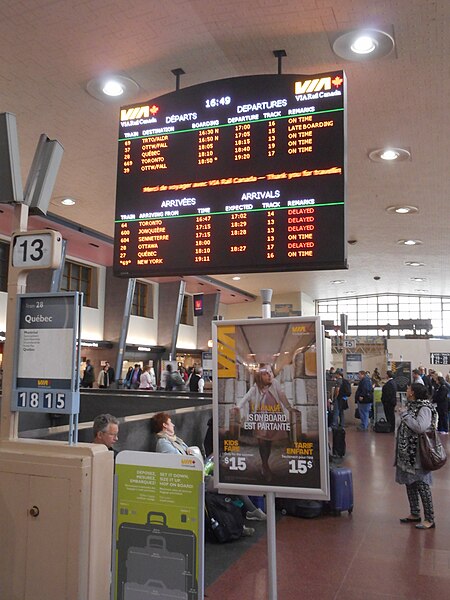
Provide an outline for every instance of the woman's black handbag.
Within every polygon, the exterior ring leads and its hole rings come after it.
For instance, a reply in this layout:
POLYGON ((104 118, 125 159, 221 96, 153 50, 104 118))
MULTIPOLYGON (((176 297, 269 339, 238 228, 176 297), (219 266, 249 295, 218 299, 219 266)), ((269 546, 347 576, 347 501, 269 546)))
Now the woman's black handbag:
POLYGON ((446 452, 444 447, 435 428, 433 428, 431 432, 427 432, 419 434, 419 450, 422 467, 425 471, 432 471, 437 470, 444 466, 447 460, 446 452))

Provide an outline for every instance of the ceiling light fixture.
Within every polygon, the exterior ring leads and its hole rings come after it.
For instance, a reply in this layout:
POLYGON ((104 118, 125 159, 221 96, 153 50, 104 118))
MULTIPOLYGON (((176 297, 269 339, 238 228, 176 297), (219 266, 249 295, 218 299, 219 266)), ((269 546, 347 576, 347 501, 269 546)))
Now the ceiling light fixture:
POLYGON ((370 150, 368 153, 369 159, 375 162, 399 162, 406 161, 411 159, 411 151, 405 148, 391 147, 386 147, 370 150))
POLYGON ((330 281, 330 284, 336 285, 345 283, 345 280, 334 280, 330 281))
POLYGON ((362 35, 353 42, 350 47, 353 52, 357 54, 368 54, 372 52, 376 49, 377 45, 377 41, 372 36, 366 35, 362 35))
POLYGON ((418 213, 419 211, 418 207, 412 206, 405 205, 401 206, 390 206, 386 208, 387 213, 406 214, 418 213))
POLYGON ((75 205, 76 201, 73 199, 68 197, 61 200, 61 204, 62 204, 66 206, 71 206, 75 205))
POLYGON ((238 276, 237 276, 233 276, 232 279, 234 281, 238 281, 242 278, 238 276))
POLYGON ((128 77, 120 75, 110 75, 91 79, 87 84, 86 87, 87 92, 92 96, 97 99, 104 102, 120 99, 121 102, 134 96, 139 92, 139 86, 135 81, 128 77))
POLYGON ((124 93, 124 89, 123 85, 119 82, 115 80, 108 80, 104 85, 102 89, 103 93, 107 95, 108 96, 120 96, 124 93))
POLYGON ((354 61, 366 61, 381 58, 389 55, 394 50, 395 44, 392 26, 388 26, 386 31, 375 29, 370 29, 352 30, 330 34, 329 38, 333 52, 341 58, 354 61))
POLYGON ((412 261, 407 261, 404 263, 406 266, 415 267, 420 267, 425 266, 425 264, 420 262, 412 261))
POLYGON ((422 277, 411 277, 410 280, 416 282, 422 282, 426 281, 426 278, 422 277))
POLYGON ((399 240, 398 239, 397 244, 402 245, 412 246, 415 245, 421 245, 423 242, 420 240, 410 239, 406 239, 404 240, 399 240))

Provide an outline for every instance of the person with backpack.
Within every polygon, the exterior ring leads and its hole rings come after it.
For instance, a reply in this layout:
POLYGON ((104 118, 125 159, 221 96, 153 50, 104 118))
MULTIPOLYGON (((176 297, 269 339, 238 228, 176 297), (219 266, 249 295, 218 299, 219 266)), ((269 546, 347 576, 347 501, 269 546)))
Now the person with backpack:
POLYGON ((335 374, 335 392, 333 404, 333 426, 336 427, 339 425, 344 428, 344 412, 348 407, 348 399, 351 395, 351 385, 349 381, 343 377, 343 371, 339 368, 335 374))
POLYGON ((361 424, 357 429, 360 431, 368 431, 369 425, 369 416, 373 401, 373 388, 371 380, 368 374, 364 370, 360 370, 358 374, 360 381, 354 396, 357 403, 361 420, 361 424))
POLYGON ((185 390, 185 384, 178 370, 173 370, 172 364, 168 363, 166 367, 166 371, 165 386, 166 391, 170 391, 174 390, 177 391, 181 391, 185 390))

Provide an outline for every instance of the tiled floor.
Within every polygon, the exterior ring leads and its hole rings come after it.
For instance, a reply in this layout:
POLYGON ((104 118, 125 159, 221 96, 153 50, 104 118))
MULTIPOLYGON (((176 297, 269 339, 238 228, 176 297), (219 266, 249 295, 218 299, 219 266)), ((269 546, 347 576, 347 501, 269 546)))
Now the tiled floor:
MULTIPOLYGON (((307 599, 316 600, 442 600, 450 598, 450 465, 435 473, 432 490, 435 509, 436 529, 427 531, 416 530, 413 525, 399 524, 399 517, 409 514, 405 488, 395 483, 393 466, 394 436, 390 434, 377 434, 373 432, 358 432, 351 425, 347 430, 347 454, 342 465, 352 467, 354 486, 354 510, 351 516, 344 512, 341 517, 325 516, 310 520, 283 516, 277 523, 277 580, 278 600, 307 599)), ((204 591, 209 600, 268 600, 267 583, 267 538, 262 537, 204 591)), ((446 445, 450 454, 450 439, 444 438, 446 445)), ((205 553, 214 552, 214 547, 208 546, 205 553)))

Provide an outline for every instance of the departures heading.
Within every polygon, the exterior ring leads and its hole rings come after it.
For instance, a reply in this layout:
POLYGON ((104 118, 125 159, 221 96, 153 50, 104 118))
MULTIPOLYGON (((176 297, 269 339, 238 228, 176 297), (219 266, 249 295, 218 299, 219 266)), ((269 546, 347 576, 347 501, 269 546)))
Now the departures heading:
POLYGON ((274 271, 346 268, 345 219, 345 74, 341 71, 316 75, 270 75, 241 77, 210 82, 179 90, 141 104, 121 108, 120 115, 114 253, 114 273, 126 277, 217 274, 274 271))

